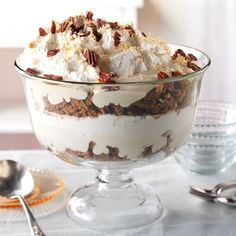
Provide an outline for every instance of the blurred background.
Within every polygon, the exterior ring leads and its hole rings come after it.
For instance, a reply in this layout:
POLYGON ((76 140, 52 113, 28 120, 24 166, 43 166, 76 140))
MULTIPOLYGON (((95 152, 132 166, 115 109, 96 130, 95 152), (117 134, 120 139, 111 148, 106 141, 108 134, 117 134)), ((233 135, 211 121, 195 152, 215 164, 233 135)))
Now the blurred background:
POLYGON ((0 98, 0 149, 25 149, 40 148, 32 132, 29 115, 26 107, 24 93, 22 83, 13 66, 14 60, 22 51, 23 47, 38 34, 38 27, 48 26, 53 18, 59 21, 69 16, 92 10, 95 16, 123 22, 131 22, 142 31, 153 35, 157 35, 168 42, 184 44, 203 50, 212 58, 212 64, 203 81, 200 98, 205 99, 223 100, 236 103, 236 0, 230 0, 124 0, 53 0, 49 1, 43 0, 9 0, 0 2, 0 81, 1 85, 0 98))

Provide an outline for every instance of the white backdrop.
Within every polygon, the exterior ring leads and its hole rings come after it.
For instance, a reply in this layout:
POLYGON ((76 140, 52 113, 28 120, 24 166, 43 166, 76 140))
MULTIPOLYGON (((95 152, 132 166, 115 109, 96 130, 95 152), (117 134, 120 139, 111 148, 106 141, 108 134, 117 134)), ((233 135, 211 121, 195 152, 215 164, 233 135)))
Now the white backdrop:
POLYGON ((202 85, 201 98, 230 101, 236 103, 236 0, 158 0, 160 16, 160 28, 159 32, 161 36, 171 42, 180 42, 203 50, 212 58, 212 64, 206 75, 202 85))

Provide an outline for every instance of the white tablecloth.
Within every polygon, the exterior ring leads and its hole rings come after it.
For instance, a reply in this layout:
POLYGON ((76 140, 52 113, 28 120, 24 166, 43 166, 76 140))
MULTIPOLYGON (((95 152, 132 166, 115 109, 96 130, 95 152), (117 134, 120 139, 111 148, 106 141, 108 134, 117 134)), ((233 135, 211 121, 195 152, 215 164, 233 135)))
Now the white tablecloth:
MULTIPOLYGON (((220 181, 232 179, 236 179, 236 166, 232 167, 224 173, 210 176, 203 176, 195 174, 187 173, 178 165, 172 156, 162 162, 135 170, 135 177, 137 182, 146 183, 152 186, 159 195, 165 208, 165 214, 163 218, 152 225, 145 228, 133 230, 125 230, 114 233, 101 233, 87 230, 80 227, 66 216, 66 211, 64 206, 58 211, 47 216, 37 219, 47 236, 72 236, 76 235, 81 236, 99 236, 97 235, 108 236, 112 235, 121 236, 129 236, 133 235, 138 236, 207 236, 236 236, 236 208, 231 208, 215 203, 207 202, 188 193, 188 185, 200 185, 204 187, 210 187, 220 181)), ((45 169, 50 169, 62 176, 65 180, 66 191, 71 192, 78 187, 94 180, 94 171, 81 168, 62 162, 46 151, 9 151, 0 152, 0 159, 13 159, 21 162, 30 167, 45 169)), ((16 222, 0 219, 0 235, 3 236, 13 235, 22 236, 30 235, 27 221, 16 222)))

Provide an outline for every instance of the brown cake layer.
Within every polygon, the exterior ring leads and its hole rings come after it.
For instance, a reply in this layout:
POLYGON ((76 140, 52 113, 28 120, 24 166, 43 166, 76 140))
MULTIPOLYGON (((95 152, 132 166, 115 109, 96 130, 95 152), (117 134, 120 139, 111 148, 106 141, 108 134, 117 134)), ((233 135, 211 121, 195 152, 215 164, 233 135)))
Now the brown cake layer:
POLYGON ((88 94, 87 99, 79 100, 72 97, 69 102, 65 101, 57 104, 53 104, 49 101, 47 96, 44 96, 45 110, 52 113, 56 113, 61 115, 65 115, 79 117, 96 117, 105 114, 109 114, 118 116, 122 115, 129 116, 135 116, 158 115, 165 114, 170 111, 177 111, 185 107, 189 104, 191 97, 191 82, 186 80, 179 81, 157 85, 156 87, 149 91, 145 97, 133 103, 127 107, 122 107, 120 104, 116 105, 112 103, 101 108, 97 107, 92 100, 94 94, 91 90, 88 94))
MULTIPOLYGON (((91 141, 89 144, 87 151, 71 150, 73 149, 68 148, 62 153, 56 154, 62 159, 66 161, 68 157, 73 156, 74 156, 90 160, 107 161, 122 161, 129 160, 129 159, 126 155, 124 156, 120 156, 119 153, 120 152, 119 148, 115 147, 107 146, 107 148, 108 152, 106 153, 95 154, 93 150, 96 144, 95 142, 91 141)), ((166 155, 174 151, 170 149, 170 144, 172 141, 171 135, 172 131, 168 130, 166 132, 161 135, 166 138, 166 144, 158 150, 154 152, 153 151, 152 145, 145 147, 142 153, 141 152, 141 157, 146 157, 154 154, 158 152, 162 151, 167 154, 166 155)), ((52 151, 49 147, 45 147, 49 150, 52 151)))

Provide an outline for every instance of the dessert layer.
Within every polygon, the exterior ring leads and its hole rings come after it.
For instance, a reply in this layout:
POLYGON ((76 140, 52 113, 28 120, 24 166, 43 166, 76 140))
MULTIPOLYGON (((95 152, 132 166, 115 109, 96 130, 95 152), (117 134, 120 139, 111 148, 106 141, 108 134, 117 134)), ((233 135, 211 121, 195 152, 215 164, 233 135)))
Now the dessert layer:
MULTIPOLYGON (((93 101, 94 93, 89 91, 86 98, 81 100, 72 98, 68 101, 64 100, 64 101, 57 104, 54 104, 49 101, 48 97, 44 97, 45 110, 51 113, 56 113, 62 115, 72 116, 79 117, 98 117, 96 116, 107 114, 119 116, 123 115, 126 116, 142 116, 144 117, 148 115, 161 115, 165 114, 170 111, 177 111, 185 107, 190 103, 191 99, 191 90, 192 92, 191 84, 188 80, 180 81, 158 85, 146 94, 142 99, 138 100, 126 107, 121 106, 119 103, 115 104, 111 102, 107 105, 100 107, 96 106, 93 101)), ((116 92, 106 91, 108 92, 103 92, 103 96, 105 97, 107 93, 111 93, 115 96, 116 92)), ((127 93, 126 95, 127 97, 132 96, 127 93)))
POLYGON ((131 24, 121 24, 117 22, 111 22, 101 19, 94 19, 92 11, 84 15, 72 16, 61 22, 52 21, 49 27, 40 27, 37 37, 31 42, 27 46, 19 58, 17 62, 21 68, 31 75, 38 75, 55 80, 62 80, 82 82, 97 82, 104 83, 128 81, 141 81, 151 77, 153 79, 157 78, 157 73, 161 71, 165 72, 168 76, 172 76, 172 72, 177 71, 181 74, 187 74, 201 68, 194 62, 198 59, 193 54, 186 54, 180 49, 173 53, 167 43, 158 38, 154 38, 136 29, 131 24))
POLYGON ((36 135, 41 144, 60 153, 67 153, 87 159, 120 160, 127 159, 136 160, 140 158, 148 156, 153 153, 162 152, 162 156, 165 157, 185 142, 186 137, 190 132, 192 126, 192 122, 194 114, 194 108, 189 106, 177 112, 172 111, 162 116, 146 116, 145 119, 141 117, 125 116, 102 115, 95 118, 91 117, 79 118, 68 116, 64 117, 60 115, 43 113, 37 110, 31 110, 33 127, 36 135))

